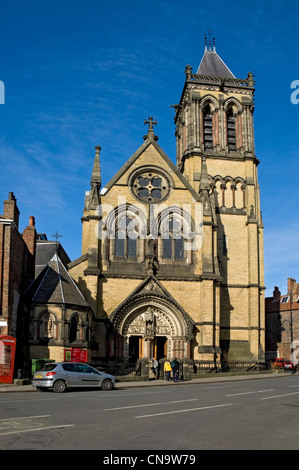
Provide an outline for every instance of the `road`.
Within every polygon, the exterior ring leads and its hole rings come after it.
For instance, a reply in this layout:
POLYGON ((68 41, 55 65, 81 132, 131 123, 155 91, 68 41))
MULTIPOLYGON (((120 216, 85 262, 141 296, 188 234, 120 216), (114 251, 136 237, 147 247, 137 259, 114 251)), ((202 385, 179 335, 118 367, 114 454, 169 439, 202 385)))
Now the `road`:
POLYGON ((60 394, 36 392, 30 393, 1 393, 0 398, 0 450, 91 450, 132 451, 132 456, 137 449, 161 451, 173 450, 177 453, 195 450, 297 450, 299 445, 299 374, 254 380, 197 384, 173 384, 169 386, 136 387, 129 389, 121 389, 121 383, 116 390, 104 392, 99 390, 75 390, 60 394))

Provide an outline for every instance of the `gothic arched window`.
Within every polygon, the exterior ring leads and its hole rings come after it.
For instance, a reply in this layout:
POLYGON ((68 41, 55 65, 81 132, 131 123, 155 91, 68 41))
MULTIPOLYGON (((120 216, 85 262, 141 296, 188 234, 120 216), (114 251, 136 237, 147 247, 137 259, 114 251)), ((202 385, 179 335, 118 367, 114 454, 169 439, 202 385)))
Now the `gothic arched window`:
POLYGON ((105 245, 103 254, 106 254, 108 260, 113 263, 117 261, 121 262, 124 260, 141 262, 144 261, 144 245, 143 240, 146 234, 147 224, 146 216, 141 209, 136 206, 127 204, 128 205, 120 205, 109 213, 106 220, 105 233, 106 245, 105 245))
POLYGON ((126 213, 117 218, 115 240, 115 257, 120 257, 137 258, 137 239, 138 235, 136 229, 137 228, 134 223, 134 219, 129 217, 126 213))
POLYGON ((77 335, 79 323, 79 319, 77 315, 74 315, 71 319, 70 323, 69 338, 70 343, 72 343, 76 341, 77 339, 77 335))
POLYGON ((204 107, 203 114, 203 122, 204 142, 204 148, 207 149, 213 148, 213 121, 210 104, 204 107))
POLYGON ((162 246, 161 249, 161 255, 164 260, 181 261, 185 260, 186 255, 185 250, 185 238, 183 233, 184 229, 184 222, 182 218, 179 214, 173 213, 169 213, 165 216, 164 214, 161 224, 160 230, 162 246))
POLYGON ((165 259, 184 260, 184 239, 182 233, 181 221, 174 218, 170 218, 168 225, 168 229, 164 230, 163 245, 163 258, 165 259))
POLYGON ((195 225, 187 208, 183 209, 174 205, 164 210, 159 214, 158 221, 158 230, 159 234, 158 245, 158 260, 163 264, 178 263, 190 265, 193 261, 193 255, 192 251, 198 247, 198 243, 201 243, 200 238, 200 230, 195 231, 195 225))
POLYGON ((227 138, 228 150, 236 150, 236 121, 235 116, 233 111, 230 107, 226 113, 227 121, 227 138))

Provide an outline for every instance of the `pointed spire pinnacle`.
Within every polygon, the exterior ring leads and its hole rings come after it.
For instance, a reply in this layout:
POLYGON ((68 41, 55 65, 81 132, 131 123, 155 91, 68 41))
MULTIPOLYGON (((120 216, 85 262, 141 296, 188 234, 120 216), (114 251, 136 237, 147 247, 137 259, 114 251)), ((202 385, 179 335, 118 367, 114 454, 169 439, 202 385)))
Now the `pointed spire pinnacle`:
POLYGON ((101 148, 100 146, 95 146, 96 153, 94 161, 93 170, 92 172, 91 183, 95 183, 101 186, 101 178, 100 159, 99 157, 101 148))
POLYGON ((95 148, 96 152, 91 179, 91 190, 89 196, 89 208, 95 209, 99 204, 100 202, 101 176, 100 163, 100 159, 99 157, 101 148, 100 146, 96 146, 95 148))
POLYGON ((206 159, 205 155, 202 155, 202 161, 201 172, 199 188, 199 193, 200 199, 203 205, 203 214, 212 218, 213 218, 213 212, 211 198, 210 189, 209 178, 207 168, 206 159))
POLYGON ((207 167, 206 158, 203 154, 202 156, 202 160, 201 171, 199 189, 199 193, 200 193, 205 190, 209 191, 210 189, 209 179, 208 174, 207 167))

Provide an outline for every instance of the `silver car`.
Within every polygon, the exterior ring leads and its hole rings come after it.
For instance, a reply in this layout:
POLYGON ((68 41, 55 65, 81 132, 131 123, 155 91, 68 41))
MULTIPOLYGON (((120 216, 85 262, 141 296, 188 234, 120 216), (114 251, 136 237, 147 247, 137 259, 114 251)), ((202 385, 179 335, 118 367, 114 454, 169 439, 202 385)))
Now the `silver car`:
POLYGON ((64 392, 67 388, 76 387, 99 387, 103 390, 111 390, 114 388, 116 379, 111 375, 100 371, 84 363, 66 362, 58 362, 45 364, 43 368, 35 373, 32 382, 33 386, 37 389, 43 391, 47 389, 53 389, 54 392, 59 393, 64 392))

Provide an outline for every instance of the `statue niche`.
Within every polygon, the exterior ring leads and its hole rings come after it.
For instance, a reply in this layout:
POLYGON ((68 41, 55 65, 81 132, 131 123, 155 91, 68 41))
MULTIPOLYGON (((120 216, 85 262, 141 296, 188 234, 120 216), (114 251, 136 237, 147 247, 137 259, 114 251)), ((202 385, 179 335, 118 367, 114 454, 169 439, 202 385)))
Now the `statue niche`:
POLYGON ((54 337, 54 328, 55 320, 51 314, 46 314, 43 319, 42 321, 41 328, 41 335, 42 339, 47 340, 53 339, 54 337))

